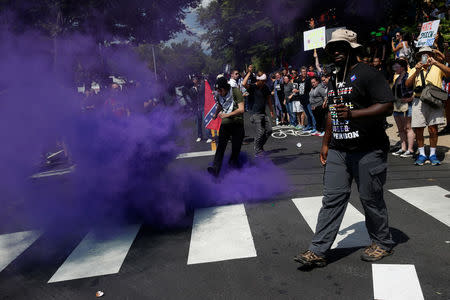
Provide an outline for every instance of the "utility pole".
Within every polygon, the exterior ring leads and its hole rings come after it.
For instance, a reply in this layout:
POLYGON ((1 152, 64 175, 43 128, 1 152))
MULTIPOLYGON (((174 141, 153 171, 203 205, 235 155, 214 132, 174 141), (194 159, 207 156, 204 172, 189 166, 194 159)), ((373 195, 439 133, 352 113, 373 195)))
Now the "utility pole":
POLYGON ((155 78, 157 81, 157 75, 156 62, 155 55, 154 46, 152 43, 152 48, 153 60, 154 66, 155 78))

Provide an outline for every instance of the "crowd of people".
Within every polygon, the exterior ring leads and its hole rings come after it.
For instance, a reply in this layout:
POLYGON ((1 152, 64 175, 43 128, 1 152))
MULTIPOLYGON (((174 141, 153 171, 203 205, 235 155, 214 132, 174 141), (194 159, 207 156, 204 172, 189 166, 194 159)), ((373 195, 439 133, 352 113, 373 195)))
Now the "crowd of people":
MULTIPOLYGON (((438 135, 450 134, 450 101, 446 101, 448 97, 450 72, 448 43, 442 42, 438 36, 433 46, 414 49, 416 45, 405 40, 400 29, 394 30, 381 27, 378 32, 373 32, 374 39, 358 48, 357 55, 358 64, 368 65, 379 73, 390 86, 395 100, 393 114, 400 138, 399 149, 391 154, 404 158, 416 157, 415 164, 421 166, 428 161, 433 165, 440 165, 436 152, 438 141, 438 135), (426 86, 433 86, 447 96, 438 103, 423 103, 422 90, 429 91, 431 87, 426 86), (430 135, 429 155, 425 155, 424 128, 427 127, 430 135), (390 50, 386 47, 388 39, 390 42, 390 50), (438 126, 443 126, 442 130, 438 133, 438 126), (414 156, 416 147, 418 155, 414 156)), ((288 67, 269 73, 260 70, 256 72, 252 65, 242 72, 237 68, 231 71, 228 83, 231 89, 239 91, 243 95, 245 111, 251 114, 250 121, 255 127, 256 133, 254 147, 256 157, 264 154, 264 145, 272 131, 272 125, 286 126, 299 131, 304 135, 324 137, 326 129, 326 123, 329 107, 328 94, 330 90, 330 82, 336 72, 336 64, 324 65, 320 64, 318 52, 314 49, 314 64, 298 68, 288 67), (271 116, 266 114, 266 106, 270 109, 271 116)), ((393 125, 384 121, 385 129, 393 125)))

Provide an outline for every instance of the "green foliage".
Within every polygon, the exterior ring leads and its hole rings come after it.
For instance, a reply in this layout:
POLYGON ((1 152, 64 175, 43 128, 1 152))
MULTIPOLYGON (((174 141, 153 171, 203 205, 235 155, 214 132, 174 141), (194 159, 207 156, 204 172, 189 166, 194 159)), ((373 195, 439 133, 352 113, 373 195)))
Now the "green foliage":
POLYGON ((445 41, 450 41, 450 20, 448 19, 444 19, 446 20, 441 20, 440 26, 440 30, 443 36, 445 41))
POLYGON ((100 39, 113 35, 134 41, 135 43, 146 42, 158 43, 172 38, 174 34, 187 28, 183 22, 186 9, 196 7, 201 0, 173 0, 169 1, 149 0, 145 1, 139 0, 27 0, 20 1, 8 0, 0 0, 0 13, 7 10, 15 15, 16 19, 12 27, 17 30, 25 30, 30 27, 41 30, 50 36, 54 37, 66 32, 76 32, 89 33, 100 39))
POLYGON ((267 2, 262 0, 252 1, 222 0, 214 0, 206 7, 200 8, 198 12, 198 21, 208 30, 204 37, 209 42, 213 57, 220 57, 223 63, 229 63, 241 69, 254 58, 260 64, 269 57, 273 57, 277 46, 274 42, 275 23, 266 13, 265 9, 267 2))
MULTIPOLYGON (((198 74, 202 73, 209 74, 216 74, 220 72, 221 63, 216 59, 205 54, 200 43, 193 43, 191 44, 185 40, 179 43, 173 43, 170 45, 164 45, 162 44, 154 47, 157 66, 157 72, 163 76, 167 77, 170 82, 181 83, 187 79, 186 74, 198 74)), ((136 49, 142 60, 146 61, 148 67, 154 71, 152 47, 150 44, 141 44, 136 49)))

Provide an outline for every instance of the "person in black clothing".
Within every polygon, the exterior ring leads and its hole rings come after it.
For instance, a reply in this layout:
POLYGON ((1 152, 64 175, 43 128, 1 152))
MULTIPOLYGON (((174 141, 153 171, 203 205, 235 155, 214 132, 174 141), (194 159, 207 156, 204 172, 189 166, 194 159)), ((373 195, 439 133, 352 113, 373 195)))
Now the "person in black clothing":
POLYGON ((232 151, 229 162, 230 167, 239 167, 239 156, 245 134, 243 117, 244 111, 244 98, 239 88, 231 88, 225 77, 221 77, 216 81, 215 88, 218 93, 216 99, 218 107, 213 118, 216 119, 218 115, 222 120, 222 121, 219 133, 218 145, 212 166, 207 169, 209 173, 216 177, 219 175, 228 141, 231 139, 232 145, 232 151))
MULTIPOLYGON (((193 85, 189 91, 189 95, 190 95, 193 112, 195 116, 197 129, 197 138, 196 142, 200 142, 203 138, 203 134, 205 129, 204 118, 204 97, 205 93, 204 86, 204 82, 201 81, 199 77, 195 76, 193 79, 193 85)), ((212 138, 211 131, 206 129, 206 136, 207 138, 206 143, 212 143, 212 138)))
POLYGON ((353 178, 357 184, 361 202, 365 213, 365 224, 372 244, 364 249, 361 260, 373 262, 392 254, 394 245, 388 224, 388 216, 383 194, 383 187, 386 181, 387 159, 390 143, 383 126, 383 119, 392 113, 394 98, 387 82, 380 73, 363 63, 358 63, 357 55, 362 46, 357 44, 356 33, 346 29, 338 29, 332 33, 332 37, 326 46, 326 50, 334 59, 338 72, 330 80, 328 88, 328 99, 329 111, 326 132, 322 142, 320 161, 325 168, 324 177, 324 195, 315 233, 308 250, 296 256, 294 260, 308 267, 322 267, 326 265, 326 254, 333 244, 343 219, 350 196, 353 178))
POLYGON ((275 74, 275 78, 273 82, 273 87, 272 96, 273 94, 275 100, 276 116, 281 125, 283 125, 287 124, 286 119, 287 121, 286 112, 287 114, 286 105, 284 105, 284 97, 285 99, 284 90, 284 83, 280 72, 276 72, 275 74))
POLYGON ((271 122, 266 115, 266 106, 268 103, 272 118, 274 117, 274 111, 271 99, 271 94, 270 90, 266 84, 267 77, 265 73, 259 72, 255 84, 249 84, 248 81, 252 72, 248 72, 243 81, 243 85, 249 93, 249 110, 252 115, 250 120, 255 126, 256 132, 255 143, 254 141, 255 156, 260 156, 264 154, 264 145, 272 133, 271 122))
POLYGON ((316 132, 316 121, 312 112, 312 111, 309 99, 309 94, 311 90, 311 83, 310 78, 307 77, 307 71, 306 67, 302 67, 301 70, 300 76, 294 80, 294 84, 298 84, 297 85, 293 92, 298 94, 298 98, 305 113, 307 117, 308 122, 306 127, 303 131, 308 131, 312 134, 316 132))
POLYGON ((201 86, 200 82, 197 77, 193 77, 193 86, 190 88, 189 93, 192 102, 191 104, 193 112, 195 116, 196 123, 197 129, 197 138, 196 142, 200 142, 203 138, 203 121, 204 99, 204 91, 201 86))
POLYGON ((381 59, 376 57, 376 58, 373 59, 372 65, 377 71, 381 72, 385 79, 388 80, 389 78, 389 74, 385 68, 383 67, 381 59))

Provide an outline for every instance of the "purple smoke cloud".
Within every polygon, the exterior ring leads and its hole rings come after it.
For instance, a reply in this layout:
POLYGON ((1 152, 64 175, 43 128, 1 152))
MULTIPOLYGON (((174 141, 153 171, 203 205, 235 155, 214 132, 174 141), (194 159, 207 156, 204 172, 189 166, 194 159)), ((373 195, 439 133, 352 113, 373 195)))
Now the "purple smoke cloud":
MULTIPOLYGON (((80 96, 76 91, 74 69, 82 62, 93 68, 100 64, 94 54, 99 46, 88 36, 74 35, 59 39, 57 55, 47 46, 52 43, 37 32, 28 32, 18 36, 3 30, 0 35, 2 42, 0 46, 0 98, 1 102, 0 135, 3 145, 0 149, 0 189, 3 193, 1 203, 4 208, 18 199, 26 199, 23 214, 26 218, 23 222, 38 226, 50 226, 62 221, 73 225, 109 222, 141 221, 164 226, 172 226, 180 223, 191 208, 264 200, 287 191, 288 181, 284 172, 267 160, 244 164, 243 169, 224 172, 223 177, 218 181, 209 176, 206 171, 182 166, 175 160, 178 154, 188 149, 185 139, 187 130, 182 122, 188 117, 176 107, 159 106, 147 114, 133 114, 127 118, 119 118, 102 110, 81 113, 80 96), (76 166, 73 173, 65 177, 31 180, 29 176, 35 173, 43 151, 58 140, 64 141, 76 166)), ((135 53, 127 48, 110 48, 102 51, 114 64, 115 72, 145 83, 152 82, 151 89, 161 89, 160 85, 152 79, 152 75, 135 53)), ((130 94, 130 101, 141 101, 149 98, 143 89, 130 94)))

